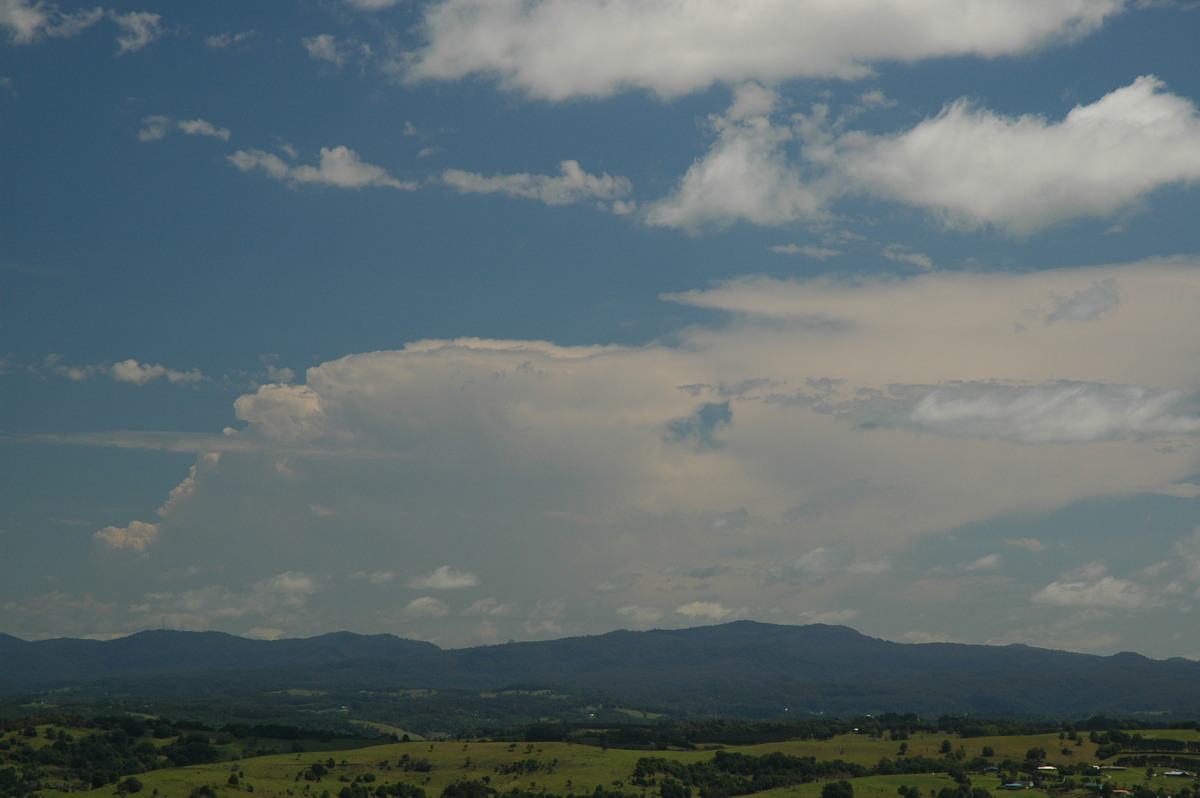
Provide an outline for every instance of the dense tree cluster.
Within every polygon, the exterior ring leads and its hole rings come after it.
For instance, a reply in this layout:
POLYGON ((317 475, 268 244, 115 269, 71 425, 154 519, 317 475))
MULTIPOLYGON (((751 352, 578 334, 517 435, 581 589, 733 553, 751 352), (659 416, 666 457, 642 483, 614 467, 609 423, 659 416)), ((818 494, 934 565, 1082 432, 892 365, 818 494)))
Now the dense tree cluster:
POLYGON ((819 761, 812 757, 799 757, 776 752, 760 756, 718 751, 711 759, 690 763, 659 757, 644 757, 638 760, 633 773, 633 783, 642 786, 655 785, 661 775, 660 792, 663 798, 684 798, 675 785, 696 790, 700 798, 726 798, 825 779, 850 778, 867 775, 869 771, 863 766, 838 760, 819 761))
POLYGON ((441 794, 441 798, 639 798, 638 796, 616 790, 609 790, 600 785, 596 786, 592 792, 579 794, 569 792, 565 797, 541 791, 534 792, 516 787, 502 792, 480 780, 460 780, 447 786, 441 794))

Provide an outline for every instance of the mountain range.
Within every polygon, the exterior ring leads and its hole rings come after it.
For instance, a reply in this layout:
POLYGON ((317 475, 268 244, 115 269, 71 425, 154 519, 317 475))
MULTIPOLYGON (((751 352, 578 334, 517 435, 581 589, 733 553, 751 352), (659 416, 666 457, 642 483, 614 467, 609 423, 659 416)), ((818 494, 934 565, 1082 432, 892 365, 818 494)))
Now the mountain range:
POLYGON ((616 631, 602 635, 453 649, 393 636, 338 632, 305 639, 253 640, 218 632, 148 631, 108 641, 73 639, 27 641, 0 633, 0 696, 34 695, 68 687, 136 694, 202 696, 232 689, 282 690, 393 691, 418 688, 446 691, 547 690, 604 695, 621 706, 676 715, 721 715, 758 718, 903 712, 1057 717, 1118 716, 1200 717, 1200 662, 1183 659, 1155 660, 1132 653, 1101 656, 1014 645, 998 646, 940 643, 906 644, 869 637, 842 626, 815 625, 793 626, 740 621, 679 630, 616 631))

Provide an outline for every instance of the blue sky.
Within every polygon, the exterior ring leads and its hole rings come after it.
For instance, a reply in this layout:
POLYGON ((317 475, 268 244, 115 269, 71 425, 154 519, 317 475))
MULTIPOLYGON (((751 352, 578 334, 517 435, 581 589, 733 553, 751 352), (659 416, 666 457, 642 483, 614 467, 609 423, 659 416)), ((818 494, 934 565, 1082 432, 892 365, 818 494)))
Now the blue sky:
POLYGON ((1052 0, 726 2, 691 0, 308 0, 270 3, 133 1, 102 5, 0 0, 0 630, 26 638, 111 637, 162 626, 273 638, 335 631, 387 632, 452 646, 750 619, 782 623, 841 623, 889 640, 1019 643, 1090 652, 1199 657, 1193 611, 1200 600, 1200 233, 1200 71, 1194 57, 1200 10, 1194 3, 1052 0))

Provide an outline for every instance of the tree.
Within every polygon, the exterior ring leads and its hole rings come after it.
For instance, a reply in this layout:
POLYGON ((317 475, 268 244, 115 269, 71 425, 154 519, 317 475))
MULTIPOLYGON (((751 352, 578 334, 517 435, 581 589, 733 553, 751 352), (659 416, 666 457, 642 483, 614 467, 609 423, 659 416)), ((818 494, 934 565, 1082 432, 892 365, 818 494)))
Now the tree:
POLYGON ((853 798, 853 786, 849 781, 843 780, 827 783, 822 787, 821 798, 853 798))
POLYGON ((125 795, 140 792, 143 788, 143 784, 139 779, 134 776, 130 776, 118 783, 117 788, 118 794, 125 795))

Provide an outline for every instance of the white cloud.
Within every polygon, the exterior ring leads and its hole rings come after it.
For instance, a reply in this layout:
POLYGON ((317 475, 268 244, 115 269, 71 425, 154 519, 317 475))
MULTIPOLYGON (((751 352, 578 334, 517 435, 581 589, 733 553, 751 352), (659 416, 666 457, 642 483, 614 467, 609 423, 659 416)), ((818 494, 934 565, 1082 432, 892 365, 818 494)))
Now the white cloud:
POLYGON ((904 422, 914 428, 943 434, 994 437, 1019 443, 1053 443, 1103 441, 1131 436, 1192 435, 1200 432, 1200 417, 1184 404, 1182 391, 1156 391, 1140 386, 1060 382, 1056 381, 1034 386, 1008 386, 985 384, 970 384, 935 388, 917 401, 904 422))
POLYGON ((1000 555, 993 553, 981 557, 971 562, 963 563, 958 567, 965 572, 973 572, 987 570, 994 570, 1001 565, 1002 559, 1000 555))
MULTIPOLYGON (((598 176, 585 173, 577 161, 567 160, 560 163, 560 174, 555 176, 520 173, 487 177, 480 174, 453 169, 443 172, 441 181, 463 193, 497 193, 542 201, 549 205, 563 205, 591 199, 614 200, 628 194, 632 188, 630 181, 623 177, 604 174, 598 176)), ((625 206, 614 203, 613 210, 617 213, 627 213, 625 206)))
POLYGON ((922 253, 912 252, 902 245, 896 244, 889 244, 880 253, 886 258, 893 261, 910 264, 926 271, 932 271, 935 265, 930 257, 922 253))
POLYGON ((476 601, 464 610, 464 614, 473 615, 498 616, 508 616, 513 615, 516 611, 515 605, 502 603, 493 598, 484 598, 476 601))
POLYGON ((1077 290, 1067 297, 1053 296, 1054 309, 1046 316, 1046 323, 1052 323, 1063 320, 1080 321, 1088 321, 1117 306, 1120 301, 1120 288, 1116 280, 1111 278, 1101 281, 1095 281, 1089 288, 1077 290))
POLYGON ((1036 593, 1032 598, 1033 603, 1069 607, 1110 608, 1123 609, 1146 609, 1160 606, 1161 602, 1150 595, 1145 588, 1129 580, 1116 578, 1107 574, 1103 563, 1092 563, 1053 582, 1036 593))
POLYGON ((404 614, 413 618, 437 618, 444 617, 449 614, 449 607, 443 602, 433 597, 425 596, 410 601, 404 608, 404 614))
POLYGON ((229 32, 225 32, 209 36, 204 39, 205 46, 214 49, 228 49, 234 45, 242 43, 255 35, 255 31, 250 30, 235 33, 229 32))
POLYGON ((1121 0, 934 0, 918 4, 896 0, 822 0, 800 4, 778 0, 750 3, 716 3, 703 0, 443 0, 427 7, 424 28, 429 43, 406 60, 410 79, 459 79, 478 74, 498 78, 505 86, 555 101, 578 95, 603 96, 634 87, 669 97, 701 90, 714 83, 774 82, 801 77, 862 78, 871 63, 973 54, 987 57, 1026 51, 1052 41, 1090 33, 1125 5, 1121 0))
POLYGON ((655 608, 633 605, 618 607, 615 612, 622 620, 636 629, 643 629, 650 628, 664 617, 664 612, 655 608))
POLYGON ((802 616, 805 623, 814 624, 845 625, 852 622, 859 617, 860 611, 856 609, 842 609, 840 610, 835 610, 804 613, 802 616))
POLYGON ((969 228, 990 225, 1024 236, 1066 220, 1081 217, 1108 217, 1162 185, 1200 181, 1200 117, 1193 102, 1165 91, 1163 82, 1146 75, 1089 105, 1077 106, 1059 123, 1032 116, 1005 117, 962 100, 947 106, 939 115, 899 134, 881 137, 858 132, 839 139, 839 166, 861 190, 929 209, 950 226, 969 228))
POLYGON ((321 148, 319 165, 290 165, 278 156, 255 149, 237 152, 227 158, 244 173, 260 168, 275 179, 295 184, 307 184, 328 185, 349 189, 357 189, 369 186, 380 186, 412 191, 417 188, 417 184, 398 180, 390 176, 385 169, 362 161, 356 152, 344 146, 337 146, 332 148, 321 148))
MULTIPOLYGON (((993 227, 1021 237, 1076 218, 1109 216, 1136 207, 1151 191, 1173 184, 1190 184, 1200 180, 1200 115, 1191 101, 1168 92, 1159 80, 1146 75, 1088 105, 1075 107, 1060 123, 1033 116, 1005 117, 962 100, 949 105, 937 116, 896 134, 882 135, 847 129, 853 114, 831 119, 828 107, 815 104, 808 113, 779 118, 782 102, 775 91, 750 82, 737 87, 729 110, 706 120, 714 142, 689 168, 671 194, 643 206, 647 224, 680 228, 694 233, 742 222, 771 227, 797 222, 818 223, 831 218, 833 203, 850 193, 868 194, 926 209, 944 225, 962 228, 993 227)), ((1120 300, 1115 285, 1098 285, 1060 301, 1049 321, 1102 312, 1120 300)), ((883 257, 932 271, 931 257, 891 243, 882 250, 883 257)), ((836 251, 792 246, 773 250, 825 258, 836 251)))
POLYGON ((1038 552, 1046 550, 1048 546, 1047 544, 1034 538, 1020 538, 1016 539, 1005 539, 1004 544, 1020 547, 1032 552, 1038 552))
POLYGON ((454 570, 444 564, 427 575, 409 578, 406 582, 407 587, 419 589, 445 590, 479 586, 480 578, 474 573, 454 570))
POLYGON ((339 67, 343 67, 353 58, 357 56, 362 64, 372 55, 372 50, 369 45, 353 39, 345 39, 341 40, 330 34, 321 34, 316 36, 303 39, 302 43, 310 57, 315 60, 327 62, 339 67))
POLYGON ((72 12, 62 12, 56 3, 25 0, 0 0, 0 30, 6 30, 12 43, 19 44, 32 44, 46 37, 68 37, 78 34, 103 18, 104 12, 101 8, 83 9, 72 12))
MULTIPOLYGON (((1157 489, 1193 476, 1200 429, 1182 397, 1196 390, 1193 342, 1200 339, 1200 261, 1181 259, 1106 267, 1006 274, 932 273, 882 280, 744 278, 667 299, 723 312, 721 318, 642 346, 561 346, 544 342, 471 339, 417 341, 397 350, 350 355, 309 368, 300 384, 270 384, 237 398, 234 409, 246 428, 189 444, 223 454, 198 469, 160 514, 155 559, 194 564, 199 549, 217 546, 245 585, 287 569, 310 574, 405 573, 426 600, 380 617, 424 635, 465 634, 485 619, 494 637, 595 631, 596 619, 624 617, 635 626, 748 616, 799 618, 801 613, 859 606, 838 595, 886 572, 900 550, 918 539, 1010 513, 1061 507, 1085 498, 1157 489), (1120 285, 1121 303, 1081 323, 1042 323, 1066 298, 1112 279, 1120 285), (720 446, 696 446, 694 437, 671 435, 672 425, 716 406, 720 446), (468 617, 433 599, 438 588, 483 586, 492 602, 475 605, 468 617), (313 506, 337 508, 336 523, 312 513, 313 506), (287 563, 260 556, 263 551, 287 551, 287 563), (912 414, 936 390, 936 401, 912 414)), ((1038 599, 1042 608, 1137 594, 1098 575, 1059 580, 1038 599)), ((120 446, 145 437, 121 433, 120 446)))
POLYGON ((386 584, 393 581, 396 577, 395 572, 385 571, 377 571, 373 572, 358 572, 352 575, 352 578, 365 581, 373 585, 379 585, 386 584))
POLYGON ((160 525, 138 521, 133 521, 125 527, 108 526, 94 533, 93 537, 111 548, 117 549, 126 548, 141 553, 156 540, 160 529, 160 525))
POLYGON ((137 12, 117 13, 110 10, 109 15, 118 26, 120 30, 117 40, 119 46, 118 55, 139 51, 162 36, 164 32, 161 25, 161 15, 147 12, 137 12))
POLYGON ((260 581, 253 585, 253 591, 260 600, 265 600, 269 603, 295 608, 303 607, 307 602, 308 597, 318 592, 320 588, 315 579, 302 572, 287 571, 260 581))
POLYGON ((407 0, 344 0, 347 4, 359 9, 371 11, 380 10, 392 7, 406 1, 407 0))
POLYGON ((694 601, 675 608, 675 612, 689 619, 716 622, 724 620, 742 611, 726 608, 720 602, 712 601, 694 601))
POLYGON ((159 378, 163 378, 172 383, 191 383, 203 381, 207 379, 197 368, 187 372, 182 372, 170 369, 159 364, 152 365, 139 362, 133 359, 128 359, 111 365, 110 372, 113 379, 120 382, 126 382, 142 385, 159 378))
POLYGON ((818 547, 807 552, 801 556, 781 567, 775 567, 768 569, 769 578, 795 583, 818 582, 845 571, 850 566, 853 559, 853 554, 845 550, 832 547, 818 547))
POLYGON ((193 120, 178 120, 176 123, 180 130, 189 135, 209 136, 219 138, 223 140, 229 140, 231 133, 228 128, 218 128, 205 120, 199 119, 193 120))
POLYGON ((160 364, 141 363, 133 358, 109 365, 94 364, 82 366, 71 366, 61 363, 61 357, 52 355, 45 360, 45 367, 51 372, 78 382, 87 380, 100 375, 111 377, 114 381, 144 385, 161 378, 173 384, 187 384, 205 381, 209 379, 196 368, 186 372, 174 370, 160 364))
MULTIPOLYGON (((125 527, 108 526, 93 534, 93 538, 113 549, 129 548, 141 554, 156 542, 163 527, 163 523, 151 523, 139 521, 133 521, 125 527)), ((164 519, 173 514, 178 514, 181 507, 186 504, 200 489, 200 479, 206 475, 210 475, 217 469, 220 459, 220 454, 210 452, 200 456, 190 468, 188 474, 176 487, 172 489, 163 505, 157 510, 157 514, 164 519)))
POLYGON ((793 243, 786 245, 773 246, 770 251, 781 254, 797 254, 823 261, 831 257, 835 257, 843 254, 842 250, 806 245, 798 245, 793 243))
POLYGON ((269 384, 260 387, 255 394, 244 395, 235 400, 234 407, 238 419, 248 422, 270 440, 284 444, 301 443, 320 437, 326 433, 324 403, 321 397, 309 387, 283 384, 269 384))
POLYGON ((709 123, 717 138, 709 152, 689 168, 673 194, 648 206, 644 214, 647 224, 681 228, 693 232, 709 228, 722 228, 738 220, 760 225, 777 225, 798 220, 814 221, 823 218, 829 189, 806 183, 784 148, 794 138, 791 127, 773 124, 769 116, 779 100, 775 93, 754 83, 737 87, 731 108, 722 116, 709 116, 709 123))

